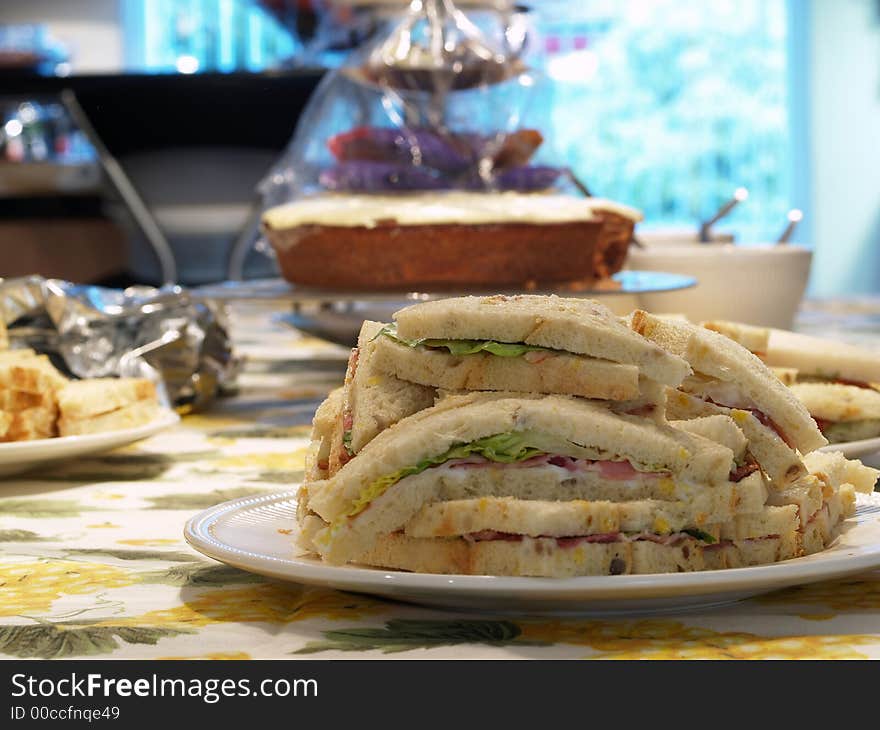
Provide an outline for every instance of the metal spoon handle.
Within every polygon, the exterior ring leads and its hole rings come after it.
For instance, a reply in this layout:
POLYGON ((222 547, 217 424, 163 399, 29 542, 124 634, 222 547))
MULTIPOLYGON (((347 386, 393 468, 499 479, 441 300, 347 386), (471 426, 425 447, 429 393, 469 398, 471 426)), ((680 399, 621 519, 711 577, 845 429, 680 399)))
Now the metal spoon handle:
POLYGON ((740 203, 747 199, 749 194, 746 188, 740 186, 735 192, 732 198, 725 203, 711 218, 701 223, 699 234, 699 239, 701 243, 708 243, 711 239, 711 229, 713 225, 726 216, 740 203))
POLYGON ((783 245, 788 243, 793 235, 795 230, 803 218, 803 214, 801 210, 797 209, 792 209, 788 214, 788 224, 778 238, 776 242, 779 245, 783 245))

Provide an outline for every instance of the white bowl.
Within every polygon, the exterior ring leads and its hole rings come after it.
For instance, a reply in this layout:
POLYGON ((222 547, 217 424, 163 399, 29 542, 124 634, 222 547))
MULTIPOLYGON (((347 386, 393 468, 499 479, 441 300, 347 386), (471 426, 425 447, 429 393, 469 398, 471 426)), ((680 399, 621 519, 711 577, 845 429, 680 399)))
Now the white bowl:
MULTIPOLYGON (((648 227, 640 225, 636 234, 639 241, 647 246, 704 245, 700 240, 699 226, 675 227, 648 227)), ((713 228, 710 232, 710 243, 715 244, 734 243, 735 239, 733 232, 713 228)))
POLYGON ((642 249, 631 247, 627 263, 630 269, 661 271, 695 276, 699 282, 695 288, 678 292, 640 295, 641 306, 651 312, 683 314, 695 322, 711 319, 726 319, 762 326, 790 329, 807 286, 812 256, 812 250, 800 246, 767 244, 751 245, 695 245, 649 247, 642 249))

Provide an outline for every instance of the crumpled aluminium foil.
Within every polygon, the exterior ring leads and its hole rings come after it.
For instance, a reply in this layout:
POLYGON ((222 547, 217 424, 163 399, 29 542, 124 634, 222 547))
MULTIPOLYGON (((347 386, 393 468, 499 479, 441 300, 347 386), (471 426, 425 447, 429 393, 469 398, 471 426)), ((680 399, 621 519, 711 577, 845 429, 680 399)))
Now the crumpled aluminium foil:
POLYGON ((26 346, 60 358, 72 374, 80 378, 114 376, 146 377, 164 386, 170 403, 180 409, 199 409, 212 401, 222 387, 231 385, 238 370, 221 309, 209 303, 193 299, 187 290, 176 285, 161 288, 135 287, 124 290, 78 285, 55 279, 32 276, 0 281, 0 316, 9 326, 10 339, 18 346, 26 346))

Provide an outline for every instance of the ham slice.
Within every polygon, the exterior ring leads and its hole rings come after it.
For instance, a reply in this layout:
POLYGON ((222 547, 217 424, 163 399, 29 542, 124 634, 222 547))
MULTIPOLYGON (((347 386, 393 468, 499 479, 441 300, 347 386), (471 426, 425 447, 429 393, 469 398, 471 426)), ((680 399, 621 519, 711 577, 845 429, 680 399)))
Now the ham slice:
POLYGON ((737 467, 729 474, 729 479, 731 482, 738 483, 748 476, 759 470, 759 466, 756 462, 751 462, 737 467))
POLYGON ((600 461, 595 463, 602 477, 610 481, 621 481, 630 480, 644 474, 644 472, 640 472, 633 467, 628 461, 600 461))

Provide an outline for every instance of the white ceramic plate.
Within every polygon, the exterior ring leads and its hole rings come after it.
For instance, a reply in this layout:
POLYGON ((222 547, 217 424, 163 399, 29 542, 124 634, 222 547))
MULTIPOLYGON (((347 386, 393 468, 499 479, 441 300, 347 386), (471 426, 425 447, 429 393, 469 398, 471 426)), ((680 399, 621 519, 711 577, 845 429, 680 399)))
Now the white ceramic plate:
POLYGON ((48 465, 53 462, 100 453, 147 438, 179 422, 179 417, 175 412, 166 409, 154 420, 147 424, 132 428, 99 433, 20 442, 0 443, 0 477, 20 473, 48 465))
POLYGON ((487 610, 502 612, 602 614, 617 613, 645 613, 698 608, 733 601, 795 585, 842 577, 880 566, 880 495, 859 495, 858 515, 848 520, 840 537, 823 553, 765 566, 704 572, 625 576, 602 576, 559 579, 419 574, 350 566, 334 567, 312 558, 297 556, 293 543, 296 528, 294 491, 279 494, 235 500, 215 506, 193 517, 185 527, 185 538, 198 552, 236 567, 278 579, 378 595, 392 599, 451 608, 487 610))
POLYGON ((830 452, 839 451, 843 453, 845 457, 852 459, 871 455, 880 452, 880 437, 876 438, 850 442, 830 444, 820 449, 820 451, 830 452))

